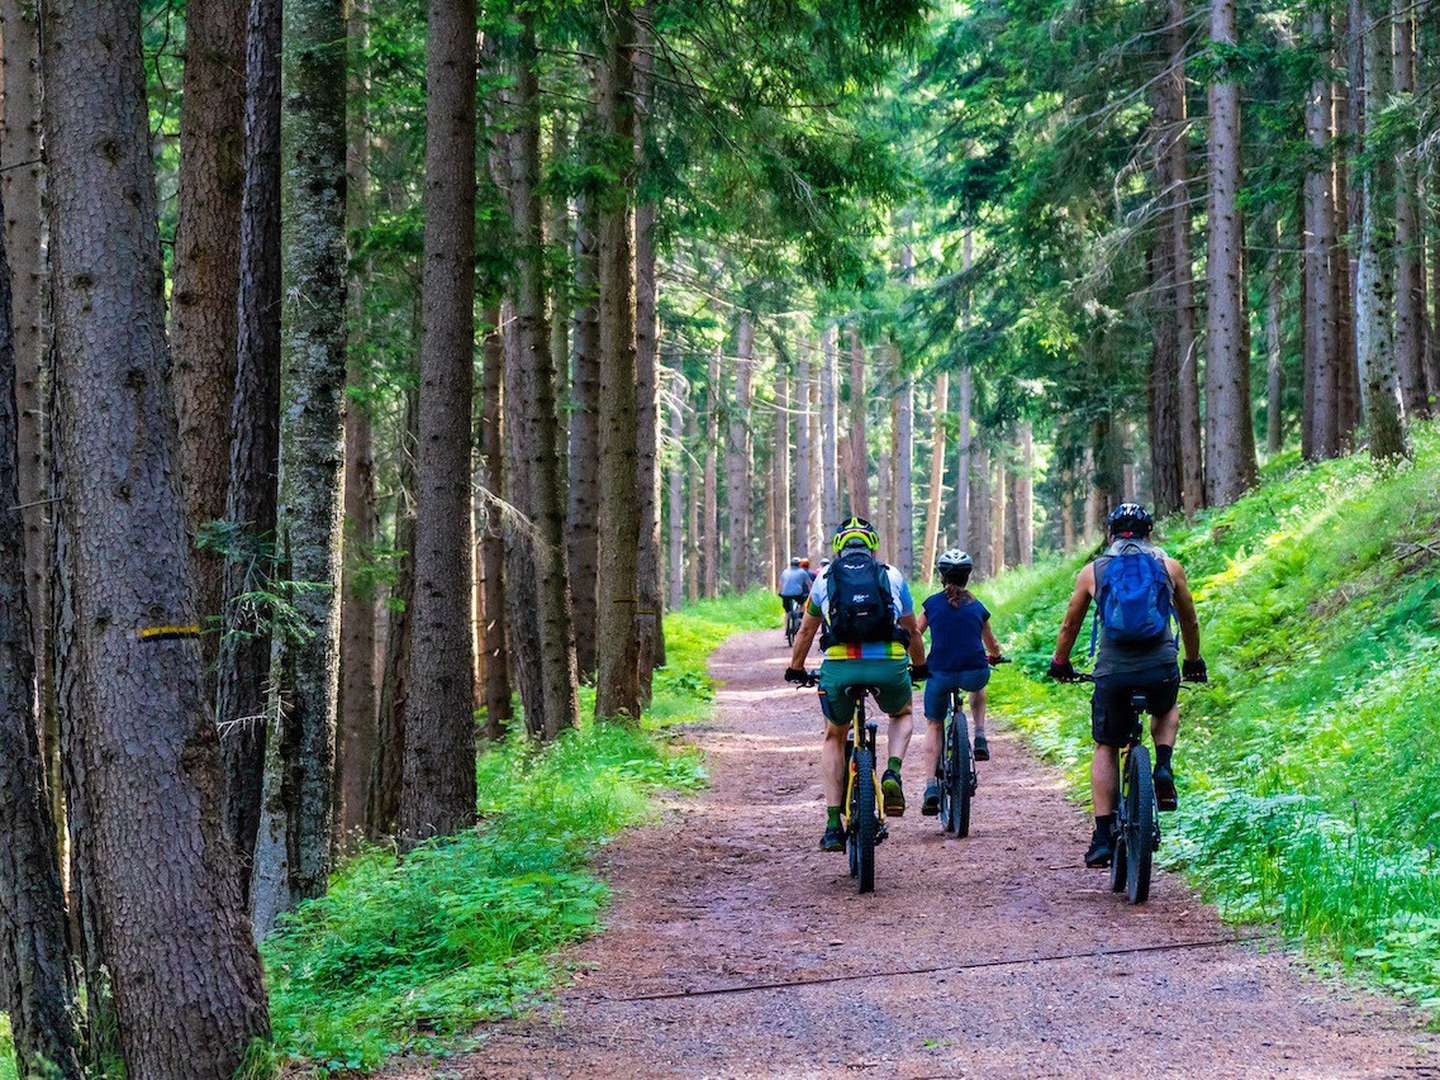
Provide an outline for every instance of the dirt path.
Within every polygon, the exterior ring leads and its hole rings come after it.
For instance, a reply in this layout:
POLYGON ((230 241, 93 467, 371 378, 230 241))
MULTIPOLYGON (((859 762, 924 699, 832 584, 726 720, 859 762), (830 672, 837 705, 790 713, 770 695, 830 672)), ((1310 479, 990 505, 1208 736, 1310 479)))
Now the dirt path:
POLYGON ((530 1017, 494 1028, 478 1052, 443 1063, 411 1064, 393 1076, 1073 1076, 1440 1077, 1435 1041, 1402 1008, 1304 973, 1287 957, 1242 943, 1172 875, 1158 874, 1149 905, 1131 909, 1109 891, 1107 875, 1080 867, 1088 822, 1062 796, 1058 775, 1027 756, 1014 736, 992 736, 994 759, 983 768, 970 839, 944 839, 934 819, 920 817, 917 757, 906 770, 911 809, 877 853, 877 893, 857 896, 843 857, 816 850, 823 812, 816 770, 820 719, 813 696, 783 687, 784 643, 777 632, 737 637, 716 653, 711 670, 724 683, 715 719, 695 735, 709 756, 713 782, 702 798, 678 802, 661 823, 627 835, 601 861, 616 896, 606 932, 575 949, 576 982, 530 1017), (910 973, 843 978, 901 968, 910 973))

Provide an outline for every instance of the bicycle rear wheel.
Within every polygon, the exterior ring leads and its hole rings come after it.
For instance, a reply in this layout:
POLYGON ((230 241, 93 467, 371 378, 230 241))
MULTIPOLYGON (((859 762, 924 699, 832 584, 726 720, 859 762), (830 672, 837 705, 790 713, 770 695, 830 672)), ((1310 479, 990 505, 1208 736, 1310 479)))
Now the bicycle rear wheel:
POLYGON ((963 712, 957 709, 953 715, 946 750, 946 784, 951 812, 946 830, 958 838, 968 837, 971 815, 972 778, 974 770, 967 720, 963 712))
POLYGON ((1149 754, 1144 746, 1138 745, 1131 749, 1127 759, 1128 784, 1124 833, 1124 843, 1126 850, 1126 895, 1131 904, 1140 904, 1148 898, 1151 880, 1153 852, 1152 841, 1155 826, 1156 804, 1149 754))
POLYGON ((852 876, 857 877, 860 894, 872 892, 874 888, 874 866, 876 838, 878 826, 874 753, 867 747, 857 747, 854 754, 856 772, 853 803, 851 811, 849 840, 852 876))

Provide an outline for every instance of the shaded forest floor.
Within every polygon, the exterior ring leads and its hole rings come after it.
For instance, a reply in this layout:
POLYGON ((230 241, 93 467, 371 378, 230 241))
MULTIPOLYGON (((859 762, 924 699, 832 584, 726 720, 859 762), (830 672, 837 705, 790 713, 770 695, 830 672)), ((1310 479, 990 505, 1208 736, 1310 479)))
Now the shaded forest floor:
POLYGON ((1080 810, 1065 799, 1062 774, 1035 761, 1003 728, 983 769, 972 837, 955 842, 918 813, 918 757, 906 770, 912 806, 879 852, 877 893, 857 896, 842 858, 815 849, 823 813, 816 771, 820 718, 813 696, 783 686, 784 641, 777 629, 737 637, 715 652, 711 672, 723 682, 716 714, 694 732, 710 763, 714 784, 699 800, 676 801, 659 822, 629 833, 602 856, 599 867, 615 896, 606 932, 572 949, 573 984, 530 1015, 485 1030, 476 1052, 443 1060, 396 1060, 385 1076, 846 1074, 874 1070, 876 1075, 1099 1075, 1396 1076, 1435 1066, 1434 1039, 1405 1007, 1306 973, 1291 958, 1259 941, 1243 942, 1173 874, 1159 872, 1149 905, 1132 909, 1108 891, 1106 875, 1079 863, 1089 828, 1080 810))

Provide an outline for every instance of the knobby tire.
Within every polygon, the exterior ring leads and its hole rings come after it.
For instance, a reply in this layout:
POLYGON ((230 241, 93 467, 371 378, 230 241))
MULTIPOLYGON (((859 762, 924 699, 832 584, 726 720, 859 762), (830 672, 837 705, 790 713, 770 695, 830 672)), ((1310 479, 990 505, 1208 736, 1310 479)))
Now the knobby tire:
POLYGON ((1147 901, 1151 882, 1156 805, 1150 759, 1147 749, 1142 745, 1132 748, 1126 770, 1132 773, 1127 799, 1124 843, 1127 851, 1126 882, 1126 894, 1130 903, 1139 904, 1147 901))

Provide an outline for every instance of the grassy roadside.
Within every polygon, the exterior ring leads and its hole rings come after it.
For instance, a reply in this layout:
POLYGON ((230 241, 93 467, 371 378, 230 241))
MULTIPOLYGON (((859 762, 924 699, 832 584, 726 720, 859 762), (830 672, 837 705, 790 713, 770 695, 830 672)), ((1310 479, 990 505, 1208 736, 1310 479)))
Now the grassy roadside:
MULTIPOLYGON (((441 1052, 463 1044, 463 1035, 478 1023, 511 1014, 533 1000, 561 974, 553 954, 559 947, 593 931, 609 894, 587 867, 592 853, 622 828, 644 819, 660 791, 694 791, 706 780, 699 754, 670 740, 671 727, 707 716, 714 696, 705 665, 713 649, 735 632, 776 625, 775 600, 766 593, 704 601, 666 617, 667 666, 656 673, 653 705, 638 729, 587 721, 539 753, 518 736, 482 755, 478 767, 482 827, 473 834, 431 845, 400 863, 391 851, 371 850, 345 863, 326 897, 304 906, 262 946, 270 985, 276 1051, 281 1060, 325 1072, 374 1068, 390 1055, 407 1050, 441 1052)), ((593 695, 583 689, 582 714, 588 717, 593 695)))
MULTIPOLYGON (((1422 546, 1440 536, 1440 428, 1416 427, 1414 462, 1379 470, 1362 455, 1307 468, 1290 455, 1269 464, 1262 487, 1233 506, 1203 515, 1194 523, 1164 522, 1161 543, 1185 565, 1198 601, 1212 686, 1182 698, 1182 734, 1176 762, 1182 779, 1182 809, 1171 822, 1163 854, 1232 920, 1272 920, 1316 957, 1334 960, 1428 1009, 1440 1006, 1440 755, 1435 739, 1435 685, 1440 673, 1440 558, 1422 546)), ((981 589, 1018 664, 993 682, 997 710, 1045 756, 1066 768, 1078 797, 1085 793, 1089 744, 1087 695, 1044 681, 1046 663, 1080 556, 1006 575, 981 589)))

